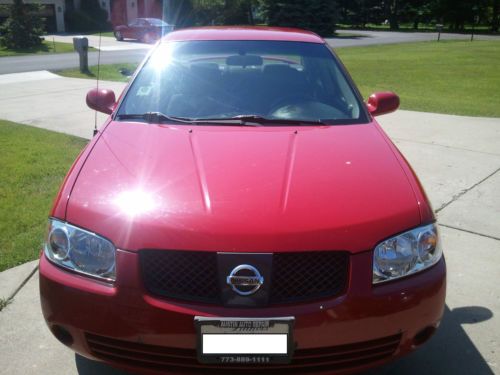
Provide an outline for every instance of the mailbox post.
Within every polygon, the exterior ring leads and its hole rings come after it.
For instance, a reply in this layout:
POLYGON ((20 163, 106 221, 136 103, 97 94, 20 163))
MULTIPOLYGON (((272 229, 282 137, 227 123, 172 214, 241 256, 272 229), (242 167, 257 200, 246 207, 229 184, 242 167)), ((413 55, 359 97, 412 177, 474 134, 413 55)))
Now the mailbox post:
POLYGON ((89 73, 88 62, 88 38, 84 37, 74 37, 73 39, 73 43, 75 50, 79 53, 80 72, 83 73, 89 73))
POLYGON ((438 32, 438 38, 437 40, 439 43, 441 34, 443 28, 443 24, 436 24, 436 28, 438 32))

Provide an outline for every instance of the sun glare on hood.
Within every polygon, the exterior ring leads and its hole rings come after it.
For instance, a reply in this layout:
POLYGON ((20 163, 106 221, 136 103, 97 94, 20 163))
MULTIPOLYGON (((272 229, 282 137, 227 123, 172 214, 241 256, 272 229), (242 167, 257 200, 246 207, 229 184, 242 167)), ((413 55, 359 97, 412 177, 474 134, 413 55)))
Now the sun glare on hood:
POLYGON ((115 205, 119 208, 120 212, 131 218, 145 214, 152 211, 156 207, 156 203, 153 195, 140 189, 125 191, 120 193, 114 200, 115 205))

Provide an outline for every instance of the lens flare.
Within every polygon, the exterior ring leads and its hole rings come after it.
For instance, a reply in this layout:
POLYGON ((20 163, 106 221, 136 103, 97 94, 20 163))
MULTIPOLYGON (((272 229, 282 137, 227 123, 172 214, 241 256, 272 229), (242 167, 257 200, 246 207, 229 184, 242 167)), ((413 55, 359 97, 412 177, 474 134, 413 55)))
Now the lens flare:
POLYGON ((122 192, 118 195, 114 201, 120 212, 131 218, 145 214, 152 211, 156 206, 155 201, 152 194, 139 189, 122 192))

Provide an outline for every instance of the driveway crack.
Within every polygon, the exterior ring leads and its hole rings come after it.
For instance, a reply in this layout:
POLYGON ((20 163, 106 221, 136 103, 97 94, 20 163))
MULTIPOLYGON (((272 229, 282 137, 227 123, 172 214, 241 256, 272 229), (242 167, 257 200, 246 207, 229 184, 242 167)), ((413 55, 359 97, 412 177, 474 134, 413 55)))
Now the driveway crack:
POLYGON ((498 237, 493 236, 481 233, 476 232, 474 231, 461 228, 445 224, 439 223, 439 227, 440 226, 456 230, 484 237, 495 240, 500 241, 500 238, 498 237))
POLYGON ((500 171, 500 167, 490 174, 473 185, 467 188, 462 190, 457 194, 453 196, 451 200, 443 204, 443 205, 434 211, 438 213, 451 204, 457 200, 465 194, 479 185, 487 180, 494 175, 500 171))

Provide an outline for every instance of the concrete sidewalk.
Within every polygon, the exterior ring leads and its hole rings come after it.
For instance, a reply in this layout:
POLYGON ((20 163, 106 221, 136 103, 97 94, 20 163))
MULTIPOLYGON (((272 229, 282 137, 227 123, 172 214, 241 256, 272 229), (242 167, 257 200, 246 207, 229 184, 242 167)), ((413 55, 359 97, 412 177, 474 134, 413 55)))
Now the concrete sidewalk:
MULTIPOLYGON (((438 215, 448 268, 448 284, 447 307, 442 325, 435 337, 418 352, 371 374, 491 374, 500 372, 500 292, 497 285, 500 269, 500 119, 463 117, 404 111, 380 117, 379 121, 416 170, 438 215)), ((10 305, 0 312, 0 374, 124 374, 106 366, 77 357, 54 339, 44 324, 39 305, 38 286, 36 272, 19 291, 10 305)), ((96 83, 89 80, 58 78, 46 73, 38 73, 31 76, 0 76, 0 118, 7 119, 89 138, 93 129, 94 113, 85 107, 85 93, 96 83)), ((25 265, 0 273, 0 297, 5 298, 12 294, 35 267, 36 261, 25 265)), ((125 85, 113 82, 101 82, 101 87, 111 87, 118 94, 125 85)))
MULTIPOLYGON (((96 86, 96 80, 69 78, 64 78, 46 71, 19 73, 0 75, 0 118, 29 125, 87 138, 91 138, 95 120, 95 112, 90 110, 86 105, 85 98, 88 91, 96 86)), ((118 97, 125 86, 125 83, 100 81, 98 86, 114 90, 118 97)), ((106 117, 99 112, 97 119, 99 125, 103 123, 106 117)))

